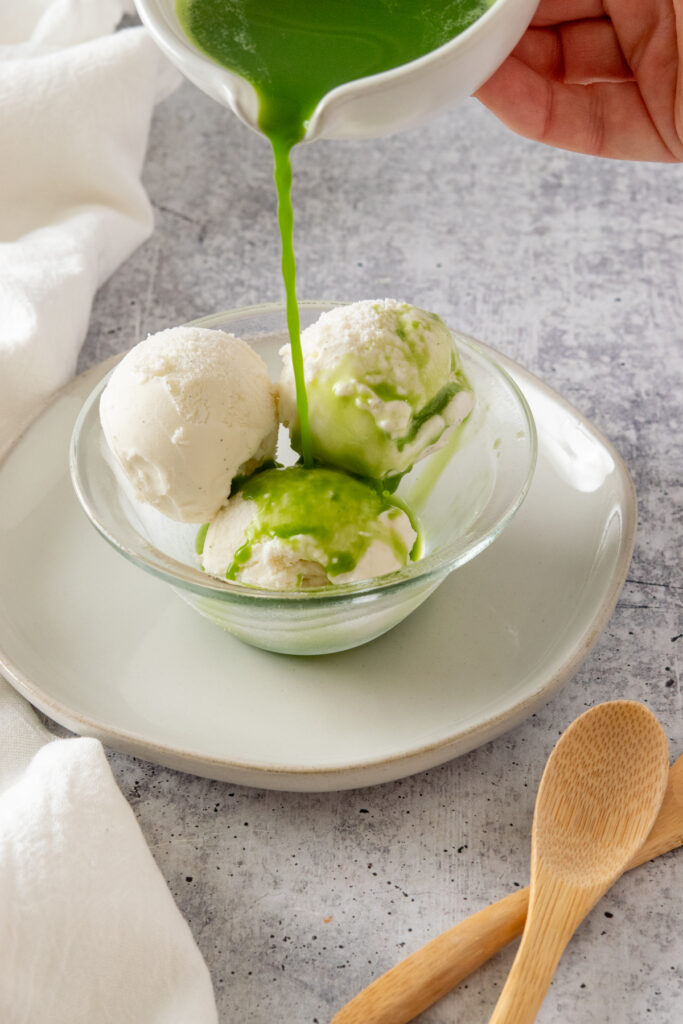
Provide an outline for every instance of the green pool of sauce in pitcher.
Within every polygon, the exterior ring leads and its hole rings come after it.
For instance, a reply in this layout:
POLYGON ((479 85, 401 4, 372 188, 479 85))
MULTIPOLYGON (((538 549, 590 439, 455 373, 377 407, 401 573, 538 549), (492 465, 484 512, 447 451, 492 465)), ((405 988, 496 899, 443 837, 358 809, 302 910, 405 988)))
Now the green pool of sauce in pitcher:
POLYGON ((299 336, 300 330, 296 293, 290 155, 292 147, 304 137, 307 122, 321 98, 338 85, 397 67, 427 54, 459 34, 487 10, 493 0, 279 0, 175 0, 179 22, 192 42, 218 63, 242 76, 254 87, 259 99, 259 126, 273 147, 288 326, 296 388, 304 466, 312 465, 312 449, 299 336))

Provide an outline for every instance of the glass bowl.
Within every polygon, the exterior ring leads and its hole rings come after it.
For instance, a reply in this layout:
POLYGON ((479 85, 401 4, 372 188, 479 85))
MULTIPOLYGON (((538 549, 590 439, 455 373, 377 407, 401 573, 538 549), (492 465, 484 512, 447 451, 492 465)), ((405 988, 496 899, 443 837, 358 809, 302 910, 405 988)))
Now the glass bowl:
MULTIPOLYGON (((300 591, 274 591, 222 581, 202 573, 195 552, 196 524, 176 523, 135 499, 105 441, 99 419, 99 399, 109 377, 105 377, 86 400, 74 428, 70 454, 71 477, 78 498, 91 522, 111 545, 134 564, 171 584, 177 593, 203 616, 251 645, 281 653, 315 655, 348 649, 374 639, 400 622, 433 592, 448 574, 478 555, 498 537, 522 504, 532 480, 538 443, 533 418, 522 392, 485 347, 467 336, 453 332, 465 369, 475 391, 475 409, 445 447, 418 463, 402 480, 397 493, 418 516, 423 532, 423 558, 392 574, 371 580, 300 591)), ((279 349, 288 341, 284 304, 268 304, 222 312, 193 322, 196 326, 226 330, 248 341, 263 356, 273 379, 278 380, 281 364, 279 349)), ((337 303, 305 300, 299 304, 302 330, 337 303)), ((282 427, 277 459, 286 464, 296 461, 282 427)))

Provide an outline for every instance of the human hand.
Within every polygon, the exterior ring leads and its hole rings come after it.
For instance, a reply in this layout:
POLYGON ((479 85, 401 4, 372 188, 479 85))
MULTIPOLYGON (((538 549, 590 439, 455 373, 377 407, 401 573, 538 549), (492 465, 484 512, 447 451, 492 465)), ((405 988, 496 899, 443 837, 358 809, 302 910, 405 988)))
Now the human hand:
POLYGON ((560 148, 609 158, 669 162, 683 161, 683 0, 541 0, 532 23, 513 53, 475 95, 502 121, 518 134, 560 148))

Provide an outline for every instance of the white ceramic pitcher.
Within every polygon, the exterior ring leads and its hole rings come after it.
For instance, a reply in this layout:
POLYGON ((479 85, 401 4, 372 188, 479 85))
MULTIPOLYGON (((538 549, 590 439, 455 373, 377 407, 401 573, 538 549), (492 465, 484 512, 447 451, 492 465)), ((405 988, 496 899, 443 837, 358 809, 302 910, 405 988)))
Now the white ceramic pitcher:
MULTIPOLYGON (((518 42, 531 19, 539 0, 496 0, 489 10, 463 32, 452 40, 421 58, 385 72, 352 81, 334 88, 321 99, 308 122, 304 140, 378 137, 394 133, 417 124, 432 114, 471 95, 497 68, 518 42)), ((184 33, 175 12, 175 0, 135 0, 139 15, 159 46, 188 79, 217 101, 230 108, 250 127, 258 129, 258 98, 252 86, 240 76, 222 67, 195 47, 184 33)))

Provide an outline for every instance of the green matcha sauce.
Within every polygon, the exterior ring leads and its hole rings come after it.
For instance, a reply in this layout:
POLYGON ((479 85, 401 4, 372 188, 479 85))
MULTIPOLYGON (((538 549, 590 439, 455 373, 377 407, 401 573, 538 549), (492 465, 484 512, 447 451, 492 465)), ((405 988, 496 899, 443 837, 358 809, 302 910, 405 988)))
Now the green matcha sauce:
POLYGON ((259 127, 272 145, 282 251, 282 265, 301 437, 301 451, 305 467, 314 464, 300 341, 293 235, 291 149, 304 137, 307 122, 320 100, 336 86, 408 63, 428 53, 455 37, 485 12, 494 0, 440 0, 436 3, 417 0, 176 0, 176 10, 180 25, 193 43, 219 64, 244 77, 254 88, 259 98, 259 127))
POLYGON ((256 509, 244 543, 236 552, 232 563, 226 571, 226 579, 235 580, 241 569, 251 558, 254 545, 270 538, 278 538, 306 559, 306 545, 312 540, 325 557, 320 563, 330 579, 353 570, 375 539, 390 546, 399 564, 405 565, 410 557, 416 557, 420 542, 418 528, 402 504, 371 484, 330 467, 318 467, 310 471, 303 467, 295 466, 258 472, 244 480, 239 489, 243 498, 254 502, 256 509), (404 512, 409 516, 419 538, 410 550, 390 523, 404 512), (384 513, 389 513, 385 520, 378 519, 384 513))
POLYGON ((303 138, 307 121, 322 97, 341 84, 406 64, 436 49, 463 31, 487 10, 493 0, 307 0, 176 0, 177 15, 185 32, 197 46, 216 61, 251 82, 260 99, 259 125, 264 134, 290 148, 303 138))

